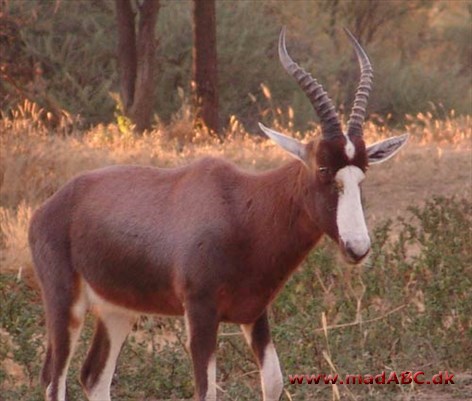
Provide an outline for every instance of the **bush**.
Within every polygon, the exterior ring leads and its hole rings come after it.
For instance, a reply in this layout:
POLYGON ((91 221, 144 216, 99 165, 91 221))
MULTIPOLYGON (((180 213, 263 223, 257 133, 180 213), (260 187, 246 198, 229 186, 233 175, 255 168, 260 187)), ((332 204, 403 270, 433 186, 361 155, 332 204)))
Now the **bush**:
MULTIPOLYGON (((470 290, 472 286, 472 263, 470 249, 472 218, 472 201, 437 197, 422 207, 412 208, 409 218, 385 222, 374 231, 372 253, 364 268, 343 266, 339 263, 335 247, 327 242, 311 253, 300 272, 294 275, 272 308, 273 335, 286 379, 285 388, 294 400, 332 399, 332 386, 290 385, 287 379, 289 374, 319 373, 363 374, 385 370, 424 370, 428 374, 447 369, 454 372, 469 368, 472 351, 472 302, 470 290)), ((143 318, 122 351, 113 389, 114 399, 127 400, 179 397, 192 397, 191 367, 183 346, 183 324, 181 319, 153 319, 143 318)), ((44 323, 37 293, 10 273, 0 276, 0 356, 11 363, 0 365, 0 389, 5 398, 32 401, 41 399, 37 380, 44 353, 44 323), (13 375, 8 367, 20 367, 21 374, 13 375)), ((223 400, 254 400, 260 397, 259 378, 257 368, 247 346, 233 325, 222 325, 218 353, 218 382, 224 390, 223 400)), ((415 392, 415 386, 338 386, 342 398, 381 399, 396 399, 399 392, 415 392)), ((72 399, 81 399, 77 376, 79 365, 85 354, 85 344, 90 338, 92 324, 88 319, 78 353, 81 357, 75 358, 69 378, 72 399)), ((464 389, 458 382, 455 390, 458 395, 464 389)))

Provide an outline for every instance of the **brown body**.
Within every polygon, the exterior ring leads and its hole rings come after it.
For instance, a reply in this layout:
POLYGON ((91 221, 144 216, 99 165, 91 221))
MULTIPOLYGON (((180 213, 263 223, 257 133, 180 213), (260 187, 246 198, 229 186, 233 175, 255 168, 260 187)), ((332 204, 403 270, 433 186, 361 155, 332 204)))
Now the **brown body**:
POLYGON ((286 52, 283 31, 279 43, 280 58, 287 71, 296 78, 321 118, 323 136, 318 141, 305 144, 261 126, 268 136, 297 159, 277 169, 257 174, 248 173, 223 160, 207 158, 177 169, 162 169, 134 166, 115 166, 85 173, 70 181, 39 208, 32 218, 29 237, 35 267, 42 289, 47 321, 48 345, 42 376, 46 401, 63 401, 67 400, 66 379, 68 367, 87 310, 92 309, 98 317, 93 341, 81 371, 81 381, 89 401, 110 401, 110 386, 120 349, 138 315, 146 314, 184 315, 188 334, 188 346, 192 358, 197 400, 216 401, 216 372, 215 355, 217 330, 220 322, 239 323, 260 367, 264 401, 277 401, 282 391, 283 380, 276 352, 271 340, 266 309, 295 269, 325 233, 336 242, 348 262, 359 263, 369 251, 370 241, 364 219, 359 188, 369 163, 377 163, 390 157, 406 142, 406 136, 392 138, 366 148, 362 136, 362 123, 372 76, 369 60, 358 43, 351 35, 361 66, 361 79, 347 134, 343 133, 333 106, 320 85, 292 61, 286 52))
MULTIPOLYGON (((85 298, 84 285, 88 286, 105 301, 134 313, 148 314, 182 315, 194 305, 205 305, 204 320, 252 324, 265 315, 267 307, 295 268, 320 238, 323 231, 312 217, 317 209, 323 210, 329 203, 320 202, 324 195, 314 195, 317 177, 309 172, 300 161, 294 161, 278 169, 258 174, 247 173, 220 159, 207 158, 177 169, 162 169, 134 166, 116 166, 90 172, 74 178, 37 210, 31 222, 30 241, 37 273, 42 285, 50 336, 57 332, 59 338, 65 324, 80 327, 84 315, 71 312, 75 305, 85 302, 88 309, 94 302, 85 298), (70 315, 65 319, 57 319, 58 310, 70 315), (313 205, 315 198, 320 205, 313 205)), ((82 384, 93 389, 107 358, 86 364, 82 372, 82 384)), ((58 353, 67 361, 74 346, 63 335, 58 353)), ((98 321, 96 338, 107 337, 106 327, 98 321)), ((45 366, 42 379, 46 388, 50 383, 50 368, 45 366)), ((326 201, 337 191, 330 184, 327 188, 326 201)), ((196 365, 196 372, 206 368, 196 365)))
MULTIPOLYGON (((218 320, 239 323, 251 323, 259 317, 295 268, 324 233, 311 218, 308 208, 313 197, 306 195, 313 186, 301 162, 295 161, 279 169, 259 174, 249 174, 222 160, 207 158, 177 169, 163 169, 133 166, 110 167, 90 172, 75 178, 59 191, 35 213, 31 226, 30 237, 35 256, 44 247, 58 246, 58 251, 68 248, 67 269, 78 281, 81 277, 102 297, 112 303, 141 313, 183 315, 186 298, 206 298, 217 305, 218 320)), ((42 281, 43 274, 63 274, 64 266, 47 266, 47 272, 37 271, 42 281)))

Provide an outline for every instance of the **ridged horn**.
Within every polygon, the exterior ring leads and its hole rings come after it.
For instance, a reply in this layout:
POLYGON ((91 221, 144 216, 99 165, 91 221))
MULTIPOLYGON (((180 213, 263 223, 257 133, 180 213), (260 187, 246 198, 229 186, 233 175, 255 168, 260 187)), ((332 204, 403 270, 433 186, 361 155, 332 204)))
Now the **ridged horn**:
POLYGON ((362 126, 365 119, 367 105, 370 92, 372 90, 373 74, 373 69, 367 55, 364 50, 353 35, 348 29, 344 28, 345 31, 353 45, 360 66, 361 74, 360 79, 348 123, 347 132, 348 135, 354 135, 363 136, 363 131, 362 126))
POLYGON ((307 96, 320 119, 323 138, 329 140, 343 135, 340 122, 332 101, 319 83, 308 73, 297 64, 292 59, 288 54, 285 43, 285 27, 283 27, 280 34, 278 48, 280 61, 285 70, 294 78, 307 96))

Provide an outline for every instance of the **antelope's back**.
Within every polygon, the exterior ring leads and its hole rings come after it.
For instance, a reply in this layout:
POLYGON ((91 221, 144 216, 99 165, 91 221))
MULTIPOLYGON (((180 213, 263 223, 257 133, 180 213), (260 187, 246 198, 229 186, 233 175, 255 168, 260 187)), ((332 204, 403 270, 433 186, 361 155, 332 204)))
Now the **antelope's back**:
POLYGON ((35 213, 30 228, 30 241, 33 255, 43 254, 45 248, 54 248, 54 255, 62 254, 61 259, 68 258, 68 264, 40 263, 35 263, 40 278, 45 276, 44 270, 67 269, 80 274, 91 287, 105 297, 111 299, 128 299, 128 307, 146 312, 156 312, 145 308, 153 304, 171 302, 160 313, 174 314, 180 312, 178 305, 171 300, 177 299, 179 266, 198 244, 201 237, 215 235, 222 237, 231 236, 232 224, 228 211, 233 209, 232 191, 244 184, 243 174, 232 165, 219 159, 207 158, 181 168, 172 169, 132 166, 115 166, 87 172, 71 180, 42 205, 35 213))

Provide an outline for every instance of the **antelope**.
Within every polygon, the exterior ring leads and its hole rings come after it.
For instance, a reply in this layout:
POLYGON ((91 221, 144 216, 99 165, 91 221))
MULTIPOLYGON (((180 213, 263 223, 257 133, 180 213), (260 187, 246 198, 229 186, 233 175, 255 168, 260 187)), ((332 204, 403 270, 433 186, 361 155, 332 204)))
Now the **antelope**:
POLYGON ((139 315, 148 314, 183 316, 188 336, 187 346, 192 359, 196 400, 216 401, 216 356, 217 332, 220 321, 239 324, 259 366, 263 401, 279 400, 284 385, 278 358, 269 329, 268 308, 289 277, 324 234, 334 240, 348 263, 359 264, 369 252, 370 240, 363 212, 360 186, 369 165, 382 162, 394 155, 406 142, 408 133, 366 146, 362 137, 368 97, 372 87, 373 69, 365 52, 351 33, 346 31, 355 51, 361 69, 360 80, 345 134, 331 100, 318 82, 290 58, 286 48, 284 27, 280 33, 278 49, 282 66, 296 81, 307 96, 320 119, 322 135, 317 140, 304 143, 259 124, 262 131, 274 142, 295 158, 277 169, 251 174, 220 158, 205 158, 183 167, 168 169, 139 166, 113 166, 83 173, 64 185, 35 212, 29 230, 29 240, 37 276, 41 287, 47 326, 47 351, 41 375, 46 401, 63 401, 67 399, 66 378, 70 361, 87 311, 92 310, 97 317, 93 340, 80 374, 83 389, 89 401, 110 401, 110 387, 120 349, 139 315))

